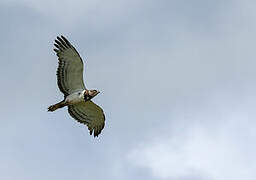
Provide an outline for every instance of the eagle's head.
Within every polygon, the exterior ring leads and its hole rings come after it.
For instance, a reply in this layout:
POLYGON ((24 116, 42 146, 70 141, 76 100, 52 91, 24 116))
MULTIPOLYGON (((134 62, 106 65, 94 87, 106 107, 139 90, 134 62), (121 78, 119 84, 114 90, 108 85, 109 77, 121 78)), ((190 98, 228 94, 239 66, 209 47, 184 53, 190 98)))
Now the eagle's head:
POLYGON ((89 100, 91 99, 101 92, 97 91, 98 90, 85 90, 84 95, 85 102, 87 100, 89 100))
POLYGON ((88 90, 88 95, 91 97, 93 97, 100 93, 99 91, 95 90, 88 90))

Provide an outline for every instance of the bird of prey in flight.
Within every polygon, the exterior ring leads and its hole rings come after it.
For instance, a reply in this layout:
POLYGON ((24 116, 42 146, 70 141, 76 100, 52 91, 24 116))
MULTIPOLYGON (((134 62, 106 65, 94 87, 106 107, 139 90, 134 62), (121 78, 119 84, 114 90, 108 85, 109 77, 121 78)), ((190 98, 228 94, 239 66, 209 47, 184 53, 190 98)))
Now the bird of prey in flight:
POLYGON ((56 49, 54 49, 58 58, 59 64, 57 70, 57 83, 60 90, 64 95, 64 100, 56 104, 50 106, 47 110, 52 112, 56 110, 65 106, 68 106, 68 111, 71 116, 79 122, 84 124, 88 126, 88 129, 91 136, 93 133, 94 137, 99 135, 104 127, 105 123, 105 116, 103 110, 91 100, 93 98, 100 92, 96 90, 89 90, 85 87, 83 79, 83 63, 82 59, 77 51, 69 41, 63 36, 56 38, 54 46, 55 45, 56 49))

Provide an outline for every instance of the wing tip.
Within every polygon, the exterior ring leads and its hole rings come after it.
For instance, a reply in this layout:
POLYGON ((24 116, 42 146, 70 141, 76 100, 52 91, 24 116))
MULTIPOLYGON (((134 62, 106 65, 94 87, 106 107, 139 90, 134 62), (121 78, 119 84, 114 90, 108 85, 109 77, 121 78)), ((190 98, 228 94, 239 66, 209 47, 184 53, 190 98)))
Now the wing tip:
POLYGON ((54 46, 58 48, 60 51, 63 50, 67 49, 68 48, 72 47, 71 43, 62 35, 59 36, 58 35, 54 41, 54 46))
POLYGON ((100 130, 88 128, 89 130, 89 134, 94 136, 94 138, 98 137, 100 134, 102 130, 101 128, 100 130))
POLYGON ((70 43, 64 35, 59 36, 62 38, 60 38, 68 47, 72 47, 71 43, 70 43))

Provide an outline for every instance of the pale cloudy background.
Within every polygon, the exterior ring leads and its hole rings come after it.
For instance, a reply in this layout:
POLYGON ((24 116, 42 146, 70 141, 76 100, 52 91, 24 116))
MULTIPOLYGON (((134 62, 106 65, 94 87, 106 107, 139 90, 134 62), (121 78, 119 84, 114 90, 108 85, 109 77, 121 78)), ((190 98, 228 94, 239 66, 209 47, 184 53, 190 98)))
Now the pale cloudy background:
POLYGON ((140 179, 153 180, 252 180, 256 179, 256 147, 255 143, 256 133, 256 80, 255 44, 256 40, 256 2, 251 0, 137 0, 123 1, 111 0, 107 1, 91 0, 72 1, 68 0, 57 1, 51 0, 38 1, 30 0, 0 0, 1 63, 0 80, 1 84, 0 157, 0 179, 9 180, 43 180, 48 179, 75 180, 122 180, 140 179), (85 76, 87 87, 100 89, 101 93, 93 100, 105 109, 106 125, 99 139, 88 135, 87 128, 73 120, 64 108, 51 114, 46 111, 48 106, 62 99, 62 95, 57 88, 56 79, 57 58, 52 50, 54 37, 61 34, 66 36, 75 46, 85 61, 85 76))

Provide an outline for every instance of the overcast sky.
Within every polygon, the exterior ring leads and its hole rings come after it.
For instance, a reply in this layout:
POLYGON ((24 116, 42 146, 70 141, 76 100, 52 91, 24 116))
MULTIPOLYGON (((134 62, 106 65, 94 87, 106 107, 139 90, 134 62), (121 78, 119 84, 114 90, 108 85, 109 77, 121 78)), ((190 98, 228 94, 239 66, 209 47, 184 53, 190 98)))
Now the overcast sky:
POLYGON ((48 179, 75 180, 143 180, 242 180, 256 180, 256 130, 256 62, 255 58, 256 26, 256 2, 252 0, 133 0, 126 1, 71 0, 0 0, 1 39, 0 48, 1 69, 0 74, 1 90, 0 113, 0 179, 9 180, 43 180, 48 179), (47 113, 47 107, 63 98, 57 87, 56 77, 57 59, 53 50, 53 42, 57 35, 65 35, 76 48, 84 60, 85 68, 84 78, 87 88, 96 89, 102 92, 92 100, 102 107, 106 115, 106 126, 98 138, 90 136, 86 127, 72 119, 65 108, 51 113, 47 113))

